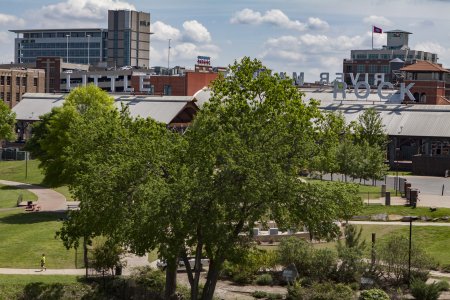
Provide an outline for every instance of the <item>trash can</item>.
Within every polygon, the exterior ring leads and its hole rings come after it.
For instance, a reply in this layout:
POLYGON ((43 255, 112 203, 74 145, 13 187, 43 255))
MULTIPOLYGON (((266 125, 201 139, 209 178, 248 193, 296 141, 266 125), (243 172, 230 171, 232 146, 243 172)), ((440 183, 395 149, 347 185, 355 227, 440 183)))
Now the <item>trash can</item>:
POLYGON ((115 275, 119 276, 122 275, 122 266, 116 266, 115 269, 115 275))
POLYGON ((391 201, 390 192, 385 192, 385 204, 386 206, 390 206, 391 201))
POLYGON ((410 205, 414 208, 416 208, 418 197, 418 189, 411 189, 410 192, 410 205))
POLYGON ((409 201, 409 197, 410 198, 408 189, 412 188, 411 187, 411 183, 410 183, 406 181, 405 180, 404 186, 405 196, 409 201))

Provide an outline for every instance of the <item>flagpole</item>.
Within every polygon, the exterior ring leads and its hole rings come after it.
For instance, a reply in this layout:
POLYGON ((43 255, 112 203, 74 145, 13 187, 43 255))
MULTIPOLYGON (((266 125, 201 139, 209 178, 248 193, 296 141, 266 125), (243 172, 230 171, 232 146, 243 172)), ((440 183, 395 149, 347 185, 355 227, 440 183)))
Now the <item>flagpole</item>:
POLYGON ((372 33, 372 51, 373 49, 373 37, 374 27, 372 24, 372 31, 371 29, 372 33))

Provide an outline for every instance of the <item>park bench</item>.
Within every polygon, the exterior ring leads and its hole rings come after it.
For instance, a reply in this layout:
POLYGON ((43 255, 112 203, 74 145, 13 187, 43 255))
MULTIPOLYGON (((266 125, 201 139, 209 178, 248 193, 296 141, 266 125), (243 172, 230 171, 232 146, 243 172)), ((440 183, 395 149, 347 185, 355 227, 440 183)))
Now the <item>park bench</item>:
POLYGON ((40 206, 36 204, 29 204, 25 207, 25 211, 40 211, 40 206))

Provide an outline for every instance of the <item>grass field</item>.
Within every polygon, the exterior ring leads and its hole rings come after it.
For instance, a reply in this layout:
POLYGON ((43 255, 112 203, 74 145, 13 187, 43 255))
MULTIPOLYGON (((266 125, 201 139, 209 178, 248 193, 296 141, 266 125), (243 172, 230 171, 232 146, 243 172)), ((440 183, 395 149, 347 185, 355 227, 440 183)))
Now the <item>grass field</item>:
POLYGON ((37 196, 33 193, 29 192, 29 191, 12 186, 8 186, 2 185, 0 183, 0 208, 12 208, 17 206, 17 201, 19 197, 19 195, 22 195, 23 202, 28 200, 33 201, 37 200, 37 196))
POLYGON ((92 290, 88 285, 83 282, 81 277, 66 275, 0 275, 0 299, 81 299, 88 291, 92 290))
MULTIPOLYGON (((7 268, 38 268, 41 254, 45 252, 47 259, 47 268, 75 268, 75 250, 66 250, 60 240, 55 238, 55 232, 60 229, 62 222, 58 220, 65 214, 40 212, 36 213, 24 213, 23 209, 0 212, 0 267, 7 268)), ((82 266, 82 253, 78 250, 77 268, 82 266)))
POLYGON ((415 208, 404 206, 395 206, 373 205, 365 205, 361 214, 362 215, 368 216, 370 215, 386 213, 387 214, 406 216, 427 216, 431 218, 437 218, 445 216, 450 216, 450 208, 439 208, 435 211, 431 212, 429 208, 425 207, 419 207, 415 208))
MULTIPOLYGON (((445 264, 450 264, 450 253, 448 250, 450 243, 450 227, 421 227, 413 225, 412 231, 413 235, 412 242, 421 245, 429 255, 442 265, 445 264)), ((378 243, 387 237, 388 234, 399 233, 409 238, 409 226, 383 225, 356 225, 360 228, 363 227, 362 235, 362 239, 366 240, 367 248, 367 257, 371 256, 370 255, 371 237, 372 233, 376 233, 376 243, 378 243)), ((334 242, 322 243, 315 243, 312 245, 316 248, 327 248, 335 250, 337 242, 333 241, 334 242)), ((268 250, 276 250, 278 245, 262 245, 257 248, 268 250)))
MULTIPOLYGON (((42 181, 44 177, 41 170, 38 166, 40 162, 37 160, 29 160, 26 164, 25 161, 0 161, 0 179, 13 181, 45 186, 42 181)), ((51 188, 64 195, 68 201, 73 200, 71 195, 67 186, 63 186, 61 187, 51 188)))

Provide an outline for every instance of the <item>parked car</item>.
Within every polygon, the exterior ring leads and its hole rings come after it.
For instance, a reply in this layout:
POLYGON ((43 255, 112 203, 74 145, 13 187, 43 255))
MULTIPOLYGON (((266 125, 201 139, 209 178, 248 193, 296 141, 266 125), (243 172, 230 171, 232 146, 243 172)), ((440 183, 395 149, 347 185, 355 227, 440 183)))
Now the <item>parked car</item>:
MULTIPOLYGON (((167 263, 165 259, 158 259, 156 264, 158 268, 164 271, 166 269, 167 265, 167 263)), ((185 270, 186 270, 184 261, 182 260, 184 259, 179 259, 178 264, 178 271, 185 270)), ((201 261, 201 266, 202 270, 204 268, 202 267, 209 266, 209 259, 205 258, 202 258, 201 261)), ((193 257, 188 257, 189 262, 191 269, 194 269, 195 265, 195 258, 193 257)))

